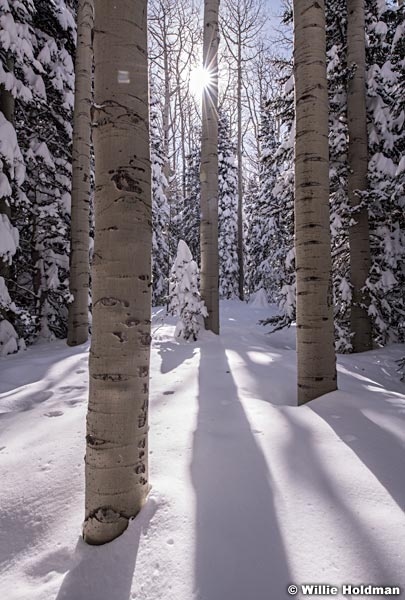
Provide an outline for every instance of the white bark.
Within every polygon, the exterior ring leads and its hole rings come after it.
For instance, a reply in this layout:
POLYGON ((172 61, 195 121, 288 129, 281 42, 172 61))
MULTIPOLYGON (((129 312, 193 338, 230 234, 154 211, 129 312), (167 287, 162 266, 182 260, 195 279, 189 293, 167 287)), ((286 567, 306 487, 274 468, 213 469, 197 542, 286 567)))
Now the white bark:
POLYGON ((219 0, 205 0, 204 9, 204 24, 203 61, 204 67, 211 72, 211 84, 203 91, 202 106, 202 129, 201 170, 200 174, 201 188, 201 295, 208 311, 208 316, 205 320, 206 328, 217 334, 219 333, 219 268, 218 245, 218 85, 218 49, 219 41, 218 24, 219 0))
POLYGON ((73 296, 73 300, 69 305, 68 334, 67 343, 71 346, 83 343, 87 340, 89 325, 88 321, 89 265, 89 207, 91 186, 90 179, 91 112, 92 90, 92 40, 93 18, 93 0, 79 0, 77 18, 77 42, 75 68, 75 96, 73 126, 72 173, 71 230, 70 275, 70 291, 73 296))
POLYGON ((149 151, 147 41, 146 24, 147 0, 117 0, 113 3, 95 0, 95 94, 94 139, 96 180, 95 201, 95 243, 92 275, 93 289, 93 332, 90 359, 90 394, 87 420, 85 541, 92 544, 101 544, 112 540, 124 531, 130 518, 139 512, 148 494, 147 429, 150 340, 151 263, 151 176, 149 151))
POLYGON ((336 389, 336 373, 331 278, 331 247, 329 217, 329 167, 328 144, 328 101, 326 73, 325 11, 324 0, 294 0, 294 64, 296 107, 295 170, 295 234, 297 293, 297 348, 298 370, 298 403, 302 404, 336 389))
MULTIPOLYGON (((368 151, 366 101, 365 58, 365 25, 364 0, 347 0, 348 15, 347 46, 347 58, 348 66, 354 68, 353 76, 349 81, 347 102, 349 142, 348 147, 348 194, 351 207, 355 208, 360 201, 356 191, 366 191, 368 186, 367 178, 368 164, 368 151)), ((353 350, 357 352, 366 351, 372 349, 372 330, 371 319, 368 314, 369 298, 364 289, 371 265, 368 214, 367 208, 363 208, 353 216, 357 224, 350 227, 349 232, 351 281, 352 287, 351 330, 353 334, 353 350)))

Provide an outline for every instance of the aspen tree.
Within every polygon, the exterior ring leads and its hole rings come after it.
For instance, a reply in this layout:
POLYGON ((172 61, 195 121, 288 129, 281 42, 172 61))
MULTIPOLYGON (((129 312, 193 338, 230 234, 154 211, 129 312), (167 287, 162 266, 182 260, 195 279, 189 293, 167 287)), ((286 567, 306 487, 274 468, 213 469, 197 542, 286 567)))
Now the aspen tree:
MULTIPOLYGON (((348 126, 348 190, 349 202, 352 209, 357 207, 360 201, 358 192, 366 192, 368 185, 367 179, 368 161, 368 149, 366 103, 365 26, 364 0, 347 0, 348 21, 347 38, 347 63, 352 72, 348 85, 347 104, 348 126)), ((371 319, 368 313, 370 299, 365 287, 371 264, 368 213, 367 208, 363 207, 353 215, 355 222, 349 229, 350 261, 350 277, 352 286, 351 331, 353 335, 352 345, 355 352, 366 351, 372 349, 372 330, 371 319)))
POLYGON ((75 96, 73 126, 72 170, 71 231, 70 270, 70 291, 74 300, 69 304, 68 333, 67 342, 71 347, 87 341, 89 325, 88 318, 89 271, 89 206, 91 186, 90 179, 91 109, 92 93, 92 42, 93 16, 93 0, 79 0, 77 16, 77 39, 75 69, 75 96))
POLYGON ((117 0, 113 2, 95 0, 95 31, 94 40, 95 74, 94 144, 95 154, 95 240, 92 276, 93 308, 93 330, 90 357, 90 393, 87 419, 86 478, 86 497, 84 539, 91 544, 101 544, 116 538, 126 529, 129 519, 139 512, 148 494, 147 428, 150 345, 151 264, 151 175, 149 149, 147 40, 147 0, 117 0))
POLYGON ((302 404, 336 389, 336 370, 331 279, 331 245, 329 219, 329 167, 328 144, 328 100, 326 70, 325 9, 324 0, 294 0, 294 65, 296 120, 295 149, 295 233, 297 306, 298 404, 302 404))
POLYGON ((219 335, 219 267, 218 244, 218 53, 219 37, 218 26, 219 0, 205 0, 204 6, 203 61, 204 68, 210 73, 210 84, 203 89, 202 106, 202 130, 200 179, 201 183, 201 224, 200 228, 201 242, 201 295, 208 311, 208 316, 205 320, 206 328, 219 335))

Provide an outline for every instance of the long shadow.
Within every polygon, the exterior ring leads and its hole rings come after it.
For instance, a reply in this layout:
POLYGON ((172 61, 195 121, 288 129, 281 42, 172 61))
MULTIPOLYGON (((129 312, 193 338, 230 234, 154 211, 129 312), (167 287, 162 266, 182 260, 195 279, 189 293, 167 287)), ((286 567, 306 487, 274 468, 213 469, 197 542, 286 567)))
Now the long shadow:
MULTIPOLYGON (((66 386, 60 385, 64 381, 58 371, 51 377, 49 376, 41 381, 47 385, 37 390, 38 381, 27 382, 24 386, 25 389, 18 388, 4 393, 0 393, 0 433, 8 426, 8 422, 21 412, 27 412, 34 409, 41 404, 45 406, 52 406, 52 398, 58 404, 61 399, 74 392, 83 395, 87 389, 87 385, 73 386, 72 385, 66 386)), ((79 363, 73 364, 63 370, 63 377, 69 378, 73 370, 80 375, 85 369, 77 370, 77 366, 81 366, 82 359, 79 363)), ((57 365, 59 361, 54 361, 56 362, 47 366, 50 367, 57 365)), ((86 354, 84 367, 87 369, 87 356, 86 354)))
POLYGON ((155 502, 148 501, 136 519, 130 523, 129 527, 123 535, 107 545, 96 547, 87 545, 79 537, 73 557, 71 558, 72 566, 63 581, 56 600, 88 600, 92 598, 99 600, 129 600, 131 596, 131 588, 136 568, 136 563, 139 544, 141 534, 146 530, 156 510, 155 502))
MULTIPOLYGON (((352 509, 343 494, 339 484, 334 482, 325 469, 319 458, 320 449, 316 447, 311 431, 285 410, 282 414, 291 427, 292 434, 287 441, 284 454, 287 468, 291 472, 291 477, 302 492, 298 505, 301 512, 301 522, 310 517, 311 512, 305 504, 305 496, 310 497, 311 501, 316 503, 316 496, 320 494, 326 511, 323 516, 326 520, 326 531, 322 529, 321 521, 316 520, 316 528, 308 543, 322 545, 325 555, 337 563, 341 560, 341 544, 344 543, 347 555, 355 555, 357 563, 363 563, 363 568, 370 576, 370 567, 373 571, 372 575, 374 584, 393 585, 389 582, 397 581, 400 570, 391 559, 386 559, 386 549, 378 546, 378 540, 375 536, 374 532, 366 527, 352 509), (337 539, 332 540, 328 523, 334 524, 335 531, 331 534, 337 539), (336 557, 332 556, 336 548, 336 557)), ((314 576, 319 572, 320 564, 315 564, 314 576)), ((365 514, 367 514, 367 505, 363 506, 365 514)), ((330 469, 332 473, 335 467, 331 465, 330 469)))
POLYGON ((405 420, 403 414, 392 405, 387 405, 383 398, 375 398, 376 393, 367 391, 367 401, 360 404, 353 402, 354 393, 341 392, 340 405, 334 404, 332 408, 329 403, 317 403, 311 406, 312 410, 321 417, 350 448, 381 483, 401 509, 405 511, 405 480, 403 476, 404 472, 405 446, 395 435, 377 424, 363 413, 361 408, 371 410, 377 415, 385 416, 393 413, 405 430, 405 420))
POLYGON ((0 394, 5 394, 19 387, 37 382, 42 381, 50 368, 69 357, 73 357, 81 354, 88 349, 88 344, 83 344, 74 348, 63 346, 63 342, 57 343, 52 343, 48 344, 42 343, 31 347, 27 350, 15 355, 11 355, 2 359, 0 373, 0 394), (53 348, 55 349, 54 360, 52 361, 50 356, 53 348), (27 368, 27 361, 31 367, 27 368))
POLYGON ((257 341, 256 345, 253 337, 247 340, 246 344, 242 345, 235 333, 224 328, 224 332, 222 336, 226 348, 239 355, 245 364, 251 380, 250 385, 255 392, 257 399, 281 406, 288 405, 292 406, 296 405, 296 366, 295 351, 286 349, 274 350, 265 336, 254 332, 257 341), (264 363, 255 362, 249 355, 253 352, 267 356, 272 362, 264 363), (293 358, 287 358, 287 354, 293 354, 293 358))
POLYGON ((286 589, 291 580, 287 557, 277 520, 274 498, 274 485, 265 459, 255 440, 248 421, 239 400, 223 346, 216 339, 202 346, 199 373, 199 409, 197 426, 194 437, 191 473, 196 495, 196 529, 195 582, 196 594, 199 600, 263 600, 288 598, 286 589))

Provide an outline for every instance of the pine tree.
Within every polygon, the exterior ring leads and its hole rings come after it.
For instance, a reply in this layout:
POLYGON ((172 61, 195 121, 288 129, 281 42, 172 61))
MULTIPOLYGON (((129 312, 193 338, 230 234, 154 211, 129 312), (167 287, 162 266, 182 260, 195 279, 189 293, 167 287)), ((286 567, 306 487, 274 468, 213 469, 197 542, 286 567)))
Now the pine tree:
POLYGON ((237 170, 235 158, 235 148, 231 141, 228 118, 225 114, 220 114, 218 126, 218 196, 219 200, 218 215, 218 227, 219 275, 219 296, 226 299, 239 297, 238 258, 237 250, 238 238, 238 189, 237 170))
POLYGON ((0 27, 1 31, 0 42, 0 354, 5 355, 16 351, 24 346, 30 317, 23 308, 14 276, 15 262, 18 258, 17 251, 20 245, 20 234, 17 222, 17 212, 28 203, 23 188, 25 177, 25 165, 17 135, 18 127, 16 115, 16 102, 27 104, 35 102, 44 92, 44 84, 40 74, 41 66, 35 58, 35 42, 31 26, 35 5, 29 0, 13 3, 3 0, 0 3, 0 27))
POLYGON ((190 153, 186 158, 187 162, 185 176, 186 176, 185 187, 186 193, 181 217, 182 231, 183 237, 197 263, 200 261, 200 215, 201 193, 200 177, 201 157, 201 150, 200 144, 192 148, 190 153))
POLYGON ((164 166, 165 162, 158 124, 158 115, 157 111, 158 103, 152 99, 151 104, 150 132, 151 144, 152 186, 152 220, 153 226, 152 249, 153 289, 152 287, 152 302, 154 306, 161 305, 166 301, 168 293, 168 284, 170 260, 170 256, 168 240, 170 211, 166 195, 166 190, 168 186, 167 180, 164 174, 164 166))
POLYGON ((30 315, 35 317, 37 333, 46 338, 65 337, 67 329, 67 302, 69 298, 68 284, 71 171, 71 155, 72 117, 74 93, 74 70, 72 57, 75 45, 75 16, 73 2, 61 1, 56 4, 37 0, 31 26, 35 40, 37 70, 41 71, 43 88, 36 82, 37 98, 35 102, 16 102, 17 132, 27 169, 25 188, 29 203, 19 209, 16 219, 23 251, 13 276, 20 288, 28 289, 30 294, 23 293, 21 302, 30 315), (27 121, 31 123, 30 129, 24 126, 27 121))
POLYGON ((371 262, 370 276, 367 283, 370 296, 370 313, 373 319, 376 341, 381 344, 405 340, 404 312, 405 308, 404 296, 405 274, 403 267, 405 256, 405 140, 403 99, 405 94, 405 77, 403 68, 405 57, 405 8, 372 1, 368 3, 366 16, 368 40, 367 55, 368 68, 367 73, 368 94, 367 103, 369 122, 369 192, 367 198, 370 216, 371 262))
POLYGON ((201 299, 198 287, 198 268, 186 243, 181 239, 178 244, 178 248, 176 258, 171 270, 170 276, 169 299, 169 313, 179 317, 175 332, 175 338, 183 339, 187 341, 196 341, 200 330, 204 323, 204 319, 207 315, 207 311, 204 303, 201 299))
POLYGON ((289 326, 295 319, 296 309, 295 259, 294 236, 294 137, 295 133, 294 122, 294 85, 291 61, 279 61, 281 82, 284 84, 283 95, 263 104, 262 127, 261 133, 262 153, 257 204, 253 218, 254 228, 248 236, 249 244, 255 243, 255 270, 257 277, 255 284, 255 291, 261 287, 266 291, 268 299, 278 305, 279 314, 263 321, 265 325, 270 324, 274 330, 289 326), (280 142, 276 138, 276 119, 282 132, 280 142))

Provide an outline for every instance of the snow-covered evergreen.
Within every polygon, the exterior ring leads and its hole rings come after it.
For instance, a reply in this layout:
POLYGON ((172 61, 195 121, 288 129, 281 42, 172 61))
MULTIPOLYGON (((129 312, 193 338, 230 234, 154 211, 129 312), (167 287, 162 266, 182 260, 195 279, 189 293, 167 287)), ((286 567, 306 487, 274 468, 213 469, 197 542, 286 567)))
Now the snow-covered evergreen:
POLYGON ((152 251, 153 284, 152 295, 152 303, 156 306, 162 304, 166 301, 168 293, 168 284, 170 261, 171 263, 168 240, 170 212, 166 194, 168 183, 163 171, 165 162, 159 129, 158 103, 152 99, 150 110, 151 161, 152 173, 152 222, 153 228, 152 251))
POLYGON ((279 307, 279 314, 270 318, 267 322, 277 329, 289 325, 295 318, 295 270, 294 231, 294 165, 293 161, 294 141, 294 90, 291 61, 280 61, 280 76, 283 83, 283 95, 263 104, 261 135, 262 157, 256 207, 250 207, 250 226, 248 236, 250 247, 251 271, 256 274, 251 287, 251 293, 261 288, 265 290, 269 301, 277 303, 279 307), (276 121, 280 132, 280 140, 276 134, 276 121))
POLYGON ((404 42, 405 28, 405 8, 374 0, 368 3, 367 22, 368 44, 367 53, 368 69, 367 78, 369 129, 369 191, 367 200, 369 204, 371 249, 372 264, 368 284, 371 299, 370 310, 374 323, 377 342, 405 341, 405 303, 404 299, 405 277, 405 133, 404 129, 405 115, 404 99, 405 95, 405 46, 404 42))
POLYGON ((74 95, 74 71, 73 58, 75 43, 75 22, 74 1, 60 0, 50 3, 45 0, 38 0, 35 4, 32 27, 35 40, 37 61, 40 66, 44 88, 39 91, 35 103, 16 102, 17 132, 27 169, 25 188, 29 203, 18 212, 17 219, 23 252, 17 265, 14 276, 19 285, 30 292, 22 294, 21 300, 29 314, 35 318, 36 325, 34 334, 47 338, 64 337, 66 333, 68 290, 71 163, 72 116, 74 95), (24 126, 28 119, 31 128, 24 126))
POLYGON ((200 296, 198 285, 198 267, 186 243, 181 239, 178 244, 177 256, 171 269, 169 291, 169 313, 179 317, 175 332, 175 338, 182 339, 188 341, 196 341, 200 330, 204 325, 203 320, 208 314, 205 305, 200 296))
POLYGON ((3 355, 14 352, 24 346, 24 311, 20 305, 17 293, 18 288, 13 277, 16 255, 20 242, 20 234, 17 224, 16 213, 28 202, 23 189, 26 172, 20 141, 17 136, 16 125, 16 102, 21 102, 27 105, 32 104, 45 88, 41 75, 42 67, 35 57, 35 40, 31 25, 34 12, 34 3, 30 0, 15 2, 0 0, 0 7, 0 288, 0 353, 3 355))
POLYGON ((237 193, 237 171, 235 155, 236 151, 231 139, 228 119, 226 114, 220 114, 218 126, 218 238, 219 264, 219 297, 228 299, 238 297, 238 273, 237 238, 238 234, 237 211, 238 202, 237 193))
POLYGON ((194 146, 191 150, 190 154, 186 156, 186 191, 181 218, 182 226, 182 235, 197 263, 200 264, 200 146, 194 146))
POLYGON ((291 79, 287 78, 286 97, 284 103, 279 100, 265 103, 262 108, 262 118, 260 139, 262 153, 258 185, 256 193, 257 202, 250 207, 247 240, 249 251, 248 271, 250 275, 249 284, 251 294, 260 289, 265 290, 269 301, 280 303, 281 312, 290 314, 290 303, 295 301, 291 292, 289 273, 293 265, 293 200, 292 191, 293 173, 291 165, 293 142, 290 125, 286 119, 292 98, 292 90, 289 89, 291 79), (281 145, 278 139, 276 128, 276 117, 282 125, 283 129, 281 145), (290 168, 283 170, 289 160, 290 168))

